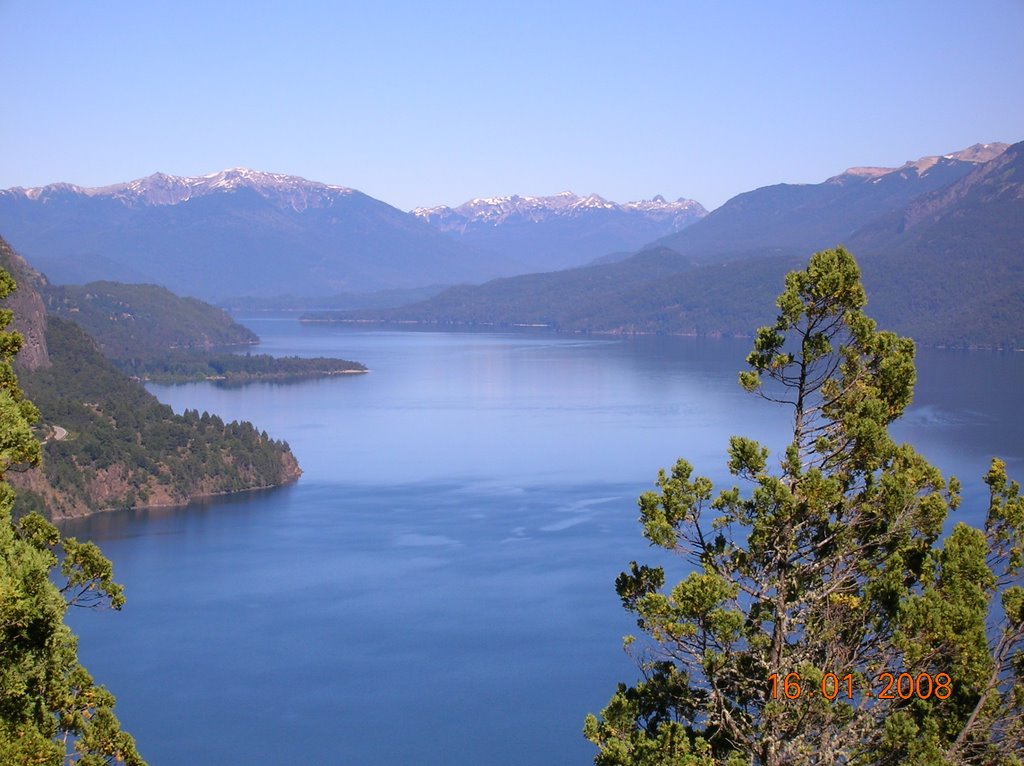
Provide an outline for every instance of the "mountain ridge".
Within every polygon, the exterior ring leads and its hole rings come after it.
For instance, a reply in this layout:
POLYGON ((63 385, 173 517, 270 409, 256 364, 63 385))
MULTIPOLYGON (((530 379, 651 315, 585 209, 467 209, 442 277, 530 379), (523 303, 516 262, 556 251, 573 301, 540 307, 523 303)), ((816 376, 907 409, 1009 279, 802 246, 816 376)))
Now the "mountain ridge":
POLYGON ((965 149, 942 155, 928 155, 915 160, 908 160, 903 165, 896 167, 872 166, 861 166, 849 168, 842 173, 825 181, 830 182, 848 175, 875 178, 897 172, 906 172, 912 170, 920 175, 925 173, 942 159, 982 164, 994 159, 1004 152, 1011 145, 1001 142, 977 143, 965 149))
MULTIPOLYGON (((1024 150, 1023 142, 998 150, 988 162, 939 159, 922 171, 894 169, 878 184, 854 181, 858 190, 874 190, 882 199, 862 200, 849 218, 835 217, 813 233, 812 244, 764 239, 740 240, 745 252, 733 243, 726 256, 716 261, 698 248, 675 250, 659 241, 624 260, 549 274, 526 275, 450 290, 421 303, 396 309, 342 313, 338 318, 441 324, 541 324, 564 331, 616 333, 747 334, 771 320, 770 311, 756 312, 749 307, 773 305, 771 287, 788 271, 801 266, 812 252, 845 242, 859 259, 875 315, 884 326, 909 334, 923 344, 967 347, 1024 348, 1024 330, 1017 307, 1024 306, 1024 150), (915 181, 934 173, 926 185, 915 181)), ((767 214, 785 210, 778 186, 739 195, 757 204, 726 203, 729 220, 740 232, 753 232, 767 214)), ((841 185, 825 182, 800 188, 796 196, 804 216, 821 207, 835 214, 844 208, 841 185)), ((678 236, 684 238, 716 217, 716 211, 678 236)))
POLYGON ((569 190, 550 196, 512 196, 475 198, 454 208, 443 206, 414 209, 411 213, 458 242, 521 264, 523 268, 520 273, 550 271, 576 267, 613 253, 635 250, 654 239, 683 230, 708 214, 699 202, 683 198, 670 202, 660 195, 649 199, 618 204, 593 193, 582 198, 569 190))
POLYGON ((853 168, 815 184, 774 184, 737 195, 692 226, 658 240, 656 244, 670 248, 702 262, 737 260, 757 255, 805 256, 810 253, 848 240, 859 230, 885 214, 901 211, 913 200, 928 192, 936 191, 967 175, 977 167, 1005 152, 1007 143, 979 144, 944 155, 928 156, 895 168, 853 168))
POLYGON ((453 208, 448 206, 418 207, 409 212, 430 223, 441 231, 458 231, 463 234, 466 228, 475 224, 501 224, 514 217, 538 223, 554 217, 574 217, 593 210, 613 210, 638 213, 652 220, 659 221, 671 220, 672 225, 678 229, 708 213, 698 201, 681 197, 671 203, 659 194, 651 199, 619 203, 608 200, 594 193, 583 197, 569 191, 564 191, 554 195, 542 196, 523 196, 516 194, 508 196, 475 198, 453 208))
POLYGON ((280 203, 285 201, 296 213, 312 206, 330 205, 338 197, 349 196, 358 192, 353 188, 313 181, 297 176, 259 171, 241 167, 236 167, 205 175, 189 177, 176 176, 159 172, 132 181, 96 187, 85 187, 65 182, 59 182, 39 187, 17 187, 0 191, 0 195, 6 194, 21 195, 33 201, 49 199, 61 194, 74 194, 89 197, 107 197, 130 206, 149 206, 174 205, 207 195, 244 188, 256 190, 263 198, 280 203))
POLYGON ((309 296, 480 281, 517 270, 508 260, 456 242, 410 214, 348 187, 316 183, 294 176, 236 169, 188 179, 158 174, 122 184, 90 188, 63 183, 0 191, 0 233, 55 284, 77 284, 96 281, 158 284, 180 294, 214 301, 236 295, 262 296, 286 293, 309 296))

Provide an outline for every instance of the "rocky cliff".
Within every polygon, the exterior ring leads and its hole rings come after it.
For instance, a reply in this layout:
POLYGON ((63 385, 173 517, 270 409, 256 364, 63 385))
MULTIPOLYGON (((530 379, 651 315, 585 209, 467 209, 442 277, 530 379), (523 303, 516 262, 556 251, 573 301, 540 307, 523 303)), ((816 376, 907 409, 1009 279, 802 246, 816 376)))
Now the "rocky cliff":
POLYGON ((14 319, 10 327, 23 335, 23 346, 17 357, 17 364, 25 370, 34 370, 51 366, 45 338, 46 318, 45 307, 39 291, 40 286, 45 285, 45 278, 29 266, 26 261, 11 248, 7 242, 0 238, 0 266, 8 271, 15 280, 19 288, 4 303, 5 307, 13 311, 14 319))

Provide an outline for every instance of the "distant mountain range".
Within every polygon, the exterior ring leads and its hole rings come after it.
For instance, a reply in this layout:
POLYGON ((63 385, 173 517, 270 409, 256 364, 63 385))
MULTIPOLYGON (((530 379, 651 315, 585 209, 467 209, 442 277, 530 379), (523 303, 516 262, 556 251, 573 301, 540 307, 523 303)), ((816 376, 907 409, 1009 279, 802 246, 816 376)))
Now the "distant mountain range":
POLYGON ((296 177, 235 169, 194 179, 157 174, 137 181, 98 188, 84 188, 66 184, 0 191, 0 232, 53 282, 76 284, 100 280, 156 283, 181 294, 210 299, 241 295, 318 295, 476 281, 517 270, 493 254, 483 254, 440 233, 418 218, 352 189, 307 181, 296 177))
POLYGON ((210 195, 234 192, 243 189, 250 189, 277 206, 301 212, 309 208, 333 207, 339 199, 357 194, 355 190, 345 187, 312 182, 293 176, 261 172, 242 168, 236 168, 201 177, 179 177, 158 173, 139 180, 103 187, 85 188, 65 183, 59 183, 37 188, 8 190, 13 193, 20 191, 29 199, 46 202, 70 193, 79 196, 102 198, 118 201, 129 207, 148 207, 178 204, 210 195))
POLYGON ((783 274, 803 264, 811 252, 841 243, 848 245, 861 262, 871 303, 868 309, 888 327, 905 332, 926 343, 971 346, 1024 347, 1024 143, 978 145, 950 155, 930 157, 896 168, 855 168, 819 184, 769 186, 736 197, 694 225, 661 240, 625 260, 547 274, 533 274, 451 289, 418 304, 390 310, 350 312, 347 318, 463 324, 541 324, 572 331, 747 334, 774 317, 774 296, 781 291, 783 274))
POLYGON ((419 209, 410 215, 348 187, 319 183, 292 176, 236 168, 204 176, 184 178, 159 173, 134 181, 90 189, 61 182, 43 187, 0 190, 0 232, 55 284, 107 281, 159 284, 180 294, 218 301, 239 296, 275 298, 284 294, 305 298, 474 282, 528 271, 563 269, 615 251, 630 252, 649 240, 675 232, 706 213, 698 203, 686 200, 667 202, 661 198, 621 206, 593 196, 518 197, 474 201, 458 208, 419 209))
POLYGON ((417 208, 411 213, 459 241, 518 262, 528 271, 549 271, 581 265, 613 252, 625 255, 654 240, 680 231, 704 217, 708 212, 698 202, 681 198, 671 203, 659 195, 650 200, 617 204, 596 195, 581 197, 567 191, 556 195, 543 197, 519 196, 474 199, 454 208, 447 207, 417 208))
POLYGON ((876 316, 927 343, 1022 347, 1024 210, 1021 206, 1021 146, 993 143, 909 162, 897 168, 856 167, 816 184, 777 184, 739 195, 709 214, 695 201, 661 199, 621 204, 568 192, 548 197, 517 196, 476 199, 454 208, 419 208, 408 214, 349 188, 238 168, 192 179, 161 175, 92 190, 64 184, 0 192, 0 230, 56 283, 80 283, 99 279, 160 284, 182 294, 222 301, 235 296, 309 306, 363 308, 347 318, 455 323, 544 324, 561 329, 606 332, 745 333, 770 318, 783 273, 803 263, 811 252, 843 243, 860 259, 876 316), (461 285, 400 308, 383 308, 436 292, 444 284, 461 285))

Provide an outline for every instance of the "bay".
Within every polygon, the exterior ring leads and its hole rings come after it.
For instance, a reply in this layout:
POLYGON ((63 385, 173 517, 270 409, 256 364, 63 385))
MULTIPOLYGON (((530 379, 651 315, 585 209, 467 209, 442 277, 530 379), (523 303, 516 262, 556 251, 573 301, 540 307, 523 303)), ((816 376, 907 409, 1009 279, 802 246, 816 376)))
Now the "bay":
MULTIPOLYGON (((685 571, 646 546, 636 523, 636 497, 681 455, 719 483, 726 480, 725 446, 733 433, 759 438, 777 450, 784 442, 789 413, 743 392, 735 382, 750 341, 660 337, 609 339, 539 333, 433 332, 301 324, 291 319, 244 319, 263 338, 260 353, 340 356, 365 362, 371 373, 287 384, 150 386, 175 411, 196 407, 230 419, 245 419, 289 442, 306 473, 290 487, 199 502, 183 508, 105 514, 68 524, 65 531, 98 541, 127 589, 128 603, 121 614, 76 611, 83 663, 118 696, 118 712, 152 766, 179 764, 587 764, 594 751, 581 735, 582 717, 601 708, 620 681, 634 681, 637 671, 621 650, 621 637, 635 628, 614 594, 614 578, 632 560, 670 564, 669 580, 685 571)), ((963 479, 965 502, 957 517, 976 521, 983 512, 982 476, 993 454, 1007 459, 1012 476, 1023 476, 1022 356, 921 350, 916 402, 894 430, 942 468, 963 479)))

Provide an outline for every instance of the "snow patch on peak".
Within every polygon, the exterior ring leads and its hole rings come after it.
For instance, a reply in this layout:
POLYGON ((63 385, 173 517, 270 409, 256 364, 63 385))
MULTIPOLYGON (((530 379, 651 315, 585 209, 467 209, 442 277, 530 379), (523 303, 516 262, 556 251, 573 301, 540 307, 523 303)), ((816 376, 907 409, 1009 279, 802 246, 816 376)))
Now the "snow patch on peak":
POLYGON ((240 167, 229 169, 197 178, 188 179, 194 197, 217 192, 230 192, 248 188, 268 200, 300 212, 308 208, 330 206, 336 197, 350 195, 355 192, 351 188, 314 182, 295 176, 258 171, 240 167))
POLYGON ((595 193, 582 197, 569 190, 552 195, 539 197, 514 195, 498 197, 475 198, 454 208, 446 206, 422 207, 412 209, 411 214, 424 220, 442 231, 465 233, 468 228, 495 227, 506 223, 523 222, 538 223, 600 213, 634 215, 650 220, 667 221, 677 230, 705 215, 707 211, 698 202, 681 198, 675 202, 668 202, 660 194, 651 200, 619 204, 608 200, 595 193))
POLYGON ((909 160, 899 167, 852 167, 837 176, 830 178, 827 182, 841 182, 848 177, 862 178, 877 182, 881 177, 894 173, 902 173, 913 172, 920 176, 924 175, 932 168, 944 160, 977 163, 987 162, 1001 155, 1010 145, 1003 143, 980 143, 959 151, 943 155, 927 156, 914 160, 909 160))
POLYGON ((592 194, 584 198, 576 200, 576 206, 584 208, 590 208, 613 209, 619 206, 612 203, 595 194, 592 194))
POLYGON ((992 143, 977 143, 963 150, 944 156, 948 159, 956 159, 962 161, 977 163, 983 163, 991 160, 1001 155, 1009 148, 1009 144, 997 142, 992 143))
POLYGON ((26 188, 18 187, 7 190, 8 193, 17 194, 22 194, 29 199, 46 201, 48 199, 61 194, 82 194, 88 190, 73 184, 61 182, 41 187, 26 188))
POLYGON ((200 197, 246 189, 254 191, 262 197, 280 207, 290 208, 299 212, 312 207, 328 207, 339 197, 356 193, 352 188, 310 181, 300 177, 259 171, 241 167, 237 167, 201 176, 191 177, 180 177, 158 172, 137 180, 101 187, 82 187, 61 183, 29 189, 10 190, 23 192, 30 199, 46 199, 54 194, 68 192, 89 197, 103 197, 115 199, 128 206, 137 207, 175 205, 200 197))

